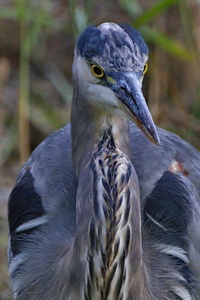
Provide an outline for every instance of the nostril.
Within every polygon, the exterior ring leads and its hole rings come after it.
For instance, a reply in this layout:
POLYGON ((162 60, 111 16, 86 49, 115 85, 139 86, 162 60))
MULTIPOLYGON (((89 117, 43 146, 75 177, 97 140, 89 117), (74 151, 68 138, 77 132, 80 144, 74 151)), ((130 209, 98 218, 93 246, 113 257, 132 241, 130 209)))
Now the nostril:
POLYGON ((123 91, 127 92, 127 88, 126 90, 125 86, 120 86, 120 87, 123 91))
POLYGON ((126 86, 122 85, 120 85, 121 90, 124 91, 127 96, 132 98, 132 94, 130 90, 128 90, 126 86))
POLYGON ((124 80, 121 80, 118 82, 118 86, 121 90, 126 91, 127 91, 127 85, 125 81, 124 80))
POLYGON ((119 83, 119 88, 122 90, 126 92, 127 91, 127 87, 125 83, 123 81, 119 83))

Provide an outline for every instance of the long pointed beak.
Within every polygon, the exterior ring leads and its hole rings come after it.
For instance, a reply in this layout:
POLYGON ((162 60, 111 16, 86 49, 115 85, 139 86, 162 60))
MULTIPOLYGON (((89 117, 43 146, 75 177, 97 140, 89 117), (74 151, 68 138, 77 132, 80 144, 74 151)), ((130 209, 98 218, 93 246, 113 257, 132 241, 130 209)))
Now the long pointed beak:
POLYGON ((120 109, 126 114, 127 118, 134 122, 145 134, 152 142, 158 145, 160 144, 159 137, 154 123, 141 89, 142 85, 137 76, 135 72, 118 72, 114 73, 114 72, 107 76, 108 80, 108 84, 115 94, 117 98, 120 109))

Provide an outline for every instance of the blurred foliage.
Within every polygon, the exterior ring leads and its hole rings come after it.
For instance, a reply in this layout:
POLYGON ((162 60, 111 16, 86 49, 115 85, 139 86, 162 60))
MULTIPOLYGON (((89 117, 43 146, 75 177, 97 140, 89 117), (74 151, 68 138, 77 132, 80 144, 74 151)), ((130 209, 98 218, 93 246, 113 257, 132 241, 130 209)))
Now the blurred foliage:
MULTIPOLYGON (((148 44, 150 49, 149 70, 144 81, 144 93, 149 105, 156 124, 178 134, 199 149, 200 125, 200 75, 199 71, 200 59, 200 0, 154 0, 150 1, 140 0, 100 0, 67 0, 0 0, 0 161, 0 165, 3 171, 0 175, 0 186, 11 186, 14 181, 13 177, 19 169, 19 165, 15 166, 20 160, 22 164, 30 153, 48 134, 64 125, 70 118, 70 105, 72 98, 72 91, 71 68, 73 57, 73 49, 77 37, 88 24, 98 24, 108 21, 131 24, 140 30, 148 44)), ((5 229, 6 219, 5 214, 0 221, 0 235, 3 231, 5 235, 0 246, 0 257, 2 268, 0 272, 0 298, 4 296, 8 283, 5 270, 6 262, 6 239, 5 229)))

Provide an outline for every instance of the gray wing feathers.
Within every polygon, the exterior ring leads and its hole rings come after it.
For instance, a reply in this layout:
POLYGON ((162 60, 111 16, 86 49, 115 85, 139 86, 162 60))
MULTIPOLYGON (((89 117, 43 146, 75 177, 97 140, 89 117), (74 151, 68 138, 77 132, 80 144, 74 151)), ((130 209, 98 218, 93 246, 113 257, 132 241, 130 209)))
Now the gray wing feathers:
POLYGON ((155 186, 156 182, 161 178, 164 172, 170 169, 171 165, 176 161, 179 165, 179 169, 177 169, 177 173, 185 175, 192 183, 197 191, 198 195, 200 195, 200 184, 199 180, 200 174, 200 153, 192 146, 186 142, 176 135, 160 128, 157 128, 159 136, 160 136, 161 144, 159 147, 151 143, 132 122, 130 125, 131 136, 132 154, 132 162, 136 170, 139 179, 141 192, 141 197, 143 201, 146 196, 150 194, 155 186))
MULTIPOLYGON (((45 278, 45 282, 49 282, 49 293, 47 290, 43 299, 50 299, 48 296, 51 295, 51 299, 56 299, 56 295, 50 294, 51 286, 54 286, 54 292, 60 288, 63 295, 63 299, 76 299, 75 296, 68 295, 66 289, 62 290, 57 274, 61 274, 71 285, 75 279, 77 274, 69 276, 68 270, 64 266, 69 266, 74 262, 70 256, 70 250, 74 240, 76 225, 76 202, 77 182, 72 162, 71 149, 70 124, 67 125, 51 135, 35 149, 28 161, 23 167, 17 178, 17 186, 20 182, 28 170, 32 174, 34 189, 41 199, 44 209, 49 221, 41 226, 37 227, 37 232, 32 231, 27 240, 22 234, 20 238, 23 245, 24 254, 18 253, 19 262, 28 260, 26 267, 26 271, 32 271, 24 273, 23 264, 22 265, 14 260, 12 249, 10 251, 10 266, 17 271, 13 273, 13 286, 16 293, 16 299, 26 299, 17 294, 17 289, 23 289, 29 279, 30 284, 29 288, 35 288, 31 285, 41 285, 41 280, 45 278), (43 277, 38 277, 37 268, 40 264, 41 276, 43 277), (59 265, 64 267, 59 270, 59 265), (47 254, 44 250, 48 248, 47 254)), ((139 179, 142 202, 145 206, 145 199, 154 189, 157 183, 166 171, 170 169, 174 162, 178 163, 180 168, 177 173, 190 183, 191 189, 193 189, 193 205, 195 211, 188 230, 191 235, 192 243, 190 248, 191 266, 196 268, 196 274, 200 277, 199 255, 200 251, 200 239, 199 235, 200 221, 200 185, 199 181, 200 175, 200 153, 195 149, 175 135, 158 128, 158 132, 161 139, 161 146, 159 147, 150 143, 140 130, 134 125, 130 123, 130 135, 132 148, 131 159, 139 179)), ((41 298, 39 293, 43 294, 41 286, 41 290, 37 289, 38 293, 32 300, 41 298)))
POLYGON ((17 181, 21 179, 26 170, 30 168, 34 179, 34 184, 36 192, 42 197, 43 205, 47 212, 54 212, 59 205, 65 205, 70 213, 75 214, 75 201, 74 201, 76 193, 77 185, 74 172, 71 154, 71 149, 70 126, 66 124, 66 126, 50 135, 35 149, 27 162, 23 167, 18 176, 17 181))

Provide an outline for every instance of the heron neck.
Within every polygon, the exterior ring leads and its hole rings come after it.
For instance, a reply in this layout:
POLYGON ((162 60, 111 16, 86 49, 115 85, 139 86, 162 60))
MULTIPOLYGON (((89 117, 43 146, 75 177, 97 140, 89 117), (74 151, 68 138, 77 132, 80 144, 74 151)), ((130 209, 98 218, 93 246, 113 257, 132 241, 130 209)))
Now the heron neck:
POLYGON ((129 125, 127 120, 122 119, 118 116, 108 113, 90 105, 85 103, 85 100, 77 102, 73 100, 72 108, 71 123, 72 143, 72 147, 73 159, 76 172, 78 177, 79 176, 81 165, 85 164, 86 160, 90 158, 90 155, 98 143, 99 144, 104 139, 106 135, 109 135, 113 140, 118 149, 119 149, 128 157, 130 157, 129 125))
MULTIPOLYGON (((104 270, 102 264, 105 268, 103 275, 103 284, 102 291, 106 285, 108 290, 108 283, 117 265, 121 270, 121 279, 127 271, 126 279, 122 285, 129 295, 136 295, 134 299, 141 299, 142 295, 144 279, 142 253, 141 228, 141 215, 139 185, 137 175, 130 160, 129 125, 127 121, 111 114, 107 114, 88 105, 84 107, 84 101, 77 103, 75 100, 72 107, 72 150, 74 162, 78 179, 77 202, 77 229, 78 235, 75 241, 74 249, 80 252, 82 257, 87 254, 87 258, 92 266, 94 260, 97 265, 93 270, 99 279, 98 266, 104 270), (105 252, 105 256, 109 263, 101 262, 99 255, 95 254, 93 247, 96 239, 101 243, 101 250, 105 252), (102 229, 101 237, 95 238, 98 227, 102 229), (88 241, 88 231, 92 241, 86 245, 84 241, 88 241), (125 264, 128 267, 124 267, 118 264, 118 260, 125 264), (118 248, 117 236, 120 236, 120 247, 118 248), (119 249, 118 256, 115 257, 116 248, 119 249), (110 208, 109 201, 110 197, 113 198, 110 208), (127 287, 128 282, 131 282, 131 289, 127 287), (126 257, 123 256, 126 251, 129 253, 126 257), (105 197, 105 204, 102 199, 103 194, 105 197), (106 244, 107 238, 111 243, 106 244), (104 182, 104 186, 101 186, 100 182, 104 182), (108 213, 104 212, 106 206, 108 213), (118 221, 118 214, 120 218, 118 221), (108 187, 109 191, 105 188, 108 187)), ((97 296, 98 292, 93 285, 93 291, 94 299, 99 299, 97 296)), ((117 276, 112 278, 112 282, 117 282, 117 276)), ((87 260, 82 272, 87 268, 87 260)), ((111 289, 108 293, 112 293, 111 289)))

